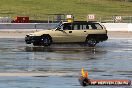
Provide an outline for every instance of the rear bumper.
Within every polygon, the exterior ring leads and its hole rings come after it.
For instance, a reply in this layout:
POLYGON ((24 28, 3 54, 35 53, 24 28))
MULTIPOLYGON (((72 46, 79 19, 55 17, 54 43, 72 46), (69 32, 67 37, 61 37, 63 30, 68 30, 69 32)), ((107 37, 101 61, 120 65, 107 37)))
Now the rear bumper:
POLYGON ((108 38, 107 34, 103 34, 98 37, 100 41, 106 41, 108 38))

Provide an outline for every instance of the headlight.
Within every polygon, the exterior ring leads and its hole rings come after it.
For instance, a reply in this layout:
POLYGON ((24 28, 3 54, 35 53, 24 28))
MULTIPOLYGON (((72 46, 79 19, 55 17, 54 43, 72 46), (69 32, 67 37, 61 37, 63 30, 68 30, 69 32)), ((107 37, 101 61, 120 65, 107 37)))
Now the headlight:
POLYGON ((35 36, 35 34, 27 34, 30 36, 35 36))

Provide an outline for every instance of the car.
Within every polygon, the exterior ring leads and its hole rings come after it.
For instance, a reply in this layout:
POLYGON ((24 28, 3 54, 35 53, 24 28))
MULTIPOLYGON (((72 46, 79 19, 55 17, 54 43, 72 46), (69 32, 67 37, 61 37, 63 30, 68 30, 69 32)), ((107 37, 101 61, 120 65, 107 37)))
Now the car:
POLYGON ((35 46, 50 46, 52 44, 65 43, 63 44, 70 43, 82 43, 91 47, 94 47, 97 43, 102 42, 108 39, 107 32, 106 28, 99 22, 90 21, 86 22, 88 21, 81 21, 67 22, 63 22, 61 21, 55 28, 48 30, 49 29, 45 30, 47 29, 40 31, 39 31, 32 33, 26 35, 25 40, 26 44, 33 44, 35 46))

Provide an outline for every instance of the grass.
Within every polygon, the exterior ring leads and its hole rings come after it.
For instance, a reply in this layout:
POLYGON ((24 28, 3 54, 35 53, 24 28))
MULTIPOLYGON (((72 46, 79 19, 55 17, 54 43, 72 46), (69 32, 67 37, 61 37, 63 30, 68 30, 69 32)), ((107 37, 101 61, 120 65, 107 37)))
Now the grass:
POLYGON ((99 17, 110 16, 118 15, 125 16, 131 16, 132 14, 132 2, 125 2, 118 0, 1 0, 0 5, 0 16, 8 16, 12 17, 19 16, 30 16, 31 19, 47 19, 48 14, 72 14, 74 15, 76 19, 81 20, 86 20, 87 13, 88 14, 97 14, 95 15, 99 17))

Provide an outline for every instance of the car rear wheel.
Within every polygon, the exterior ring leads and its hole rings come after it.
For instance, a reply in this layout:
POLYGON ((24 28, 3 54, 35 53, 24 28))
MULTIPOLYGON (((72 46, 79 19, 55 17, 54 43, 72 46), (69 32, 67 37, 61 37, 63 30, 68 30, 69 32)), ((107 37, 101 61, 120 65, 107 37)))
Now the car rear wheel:
POLYGON ((89 47, 93 47, 97 44, 97 40, 93 37, 87 37, 85 42, 87 46, 88 45, 89 47))
POLYGON ((43 36, 41 39, 41 45, 44 46, 50 46, 52 42, 51 38, 48 36, 43 36))

